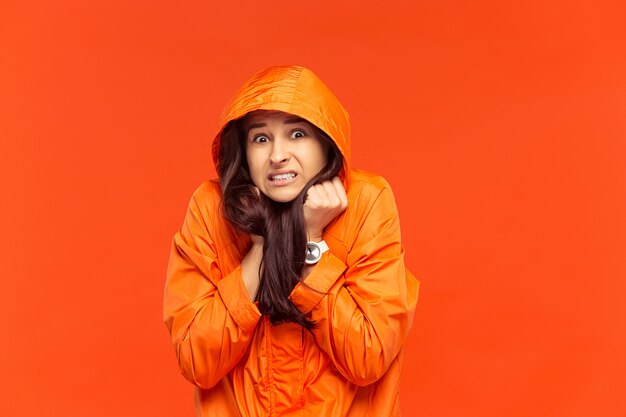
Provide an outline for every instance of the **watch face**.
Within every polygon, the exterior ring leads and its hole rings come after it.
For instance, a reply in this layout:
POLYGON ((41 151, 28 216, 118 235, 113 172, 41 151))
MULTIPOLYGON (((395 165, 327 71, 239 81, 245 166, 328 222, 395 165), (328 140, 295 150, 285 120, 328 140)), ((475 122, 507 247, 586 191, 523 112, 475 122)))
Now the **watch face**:
POLYGON ((321 255, 321 251, 319 246, 318 245, 314 245, 309 243, 307 246, 306 256, 305 258, 307 262, 316 262, 320 259, 321 255))

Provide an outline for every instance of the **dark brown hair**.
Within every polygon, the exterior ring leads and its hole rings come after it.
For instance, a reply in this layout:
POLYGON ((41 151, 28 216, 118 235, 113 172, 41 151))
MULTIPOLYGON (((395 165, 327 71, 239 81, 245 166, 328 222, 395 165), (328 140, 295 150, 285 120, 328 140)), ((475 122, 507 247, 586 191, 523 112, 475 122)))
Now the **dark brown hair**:
POLYGON ((256 297, 260 312, 269 316, 272 323, 296 322, 310 330, 316 324, 307 319, 305 315, 292 304, 288 297, 296 284, 302 281, 301 276, 304 265, 307 238, 303 207, 308 190, 312 185, 331 179, 339 174, 343 166, 343 157, 333 140, 317 126, 310 124, 317 136, 328 143, 327 163, 318 174, 313 177, 294 200, 283 203, 274 201, 262 194, 258 195, 252 182, 245 153, 244 117, 229 123, 222 132, 220 143, 218 169, 223 196, 222 207, 226 218, 238 231, 262 236, 264 240, 263 256, 259 273, 260 282, 256 297))

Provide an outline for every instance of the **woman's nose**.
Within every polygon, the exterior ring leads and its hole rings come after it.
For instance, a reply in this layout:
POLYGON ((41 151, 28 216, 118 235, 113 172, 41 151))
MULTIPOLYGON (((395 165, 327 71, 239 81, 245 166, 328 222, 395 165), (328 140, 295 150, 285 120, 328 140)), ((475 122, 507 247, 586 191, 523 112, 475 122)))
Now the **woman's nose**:
POLYGON ((270 155, 270 162, 275 165, 279 165, 283 164, 289 160, 289 153, 287 144, 281 139, 276 139, 273 143, 272 151, 270 155))

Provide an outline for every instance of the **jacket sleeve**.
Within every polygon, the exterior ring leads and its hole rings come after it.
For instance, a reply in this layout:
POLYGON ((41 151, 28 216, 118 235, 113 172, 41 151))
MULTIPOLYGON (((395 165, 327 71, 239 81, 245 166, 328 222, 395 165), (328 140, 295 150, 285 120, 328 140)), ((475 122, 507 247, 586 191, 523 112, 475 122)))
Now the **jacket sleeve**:
POLYGON ((180 370, 184 377, 201 388, 210 389, 242 359, 253 334, 256 325, 261 316, 256 306, 250 301, 241 276, 241 265, 223 277, 211 233, 213 226, 210 218, 214 217, 217 206, 211 199, 217 198, 216 194, 199 193, 200 187, 191 198, 182 229, 173 237, 165 285, 163 311, 164 321, 170 335, 179 363, 180 370))
POLYGON ((403 257, 404 253, 400 238, 400 228, 395 201, 391 190, 387 185, 376 197, 357 234, 355 243, 347 257, 347 265, 329 251, 325 253, 306 279, 295 287, 290 296, 291 301, 304 313, 317 323, 313 333, 319 346, 326 352, 341 374, 356 385, 368 385, 382 377, 398 354, 404 343, 411 326, 418 293, 419 283, 405 267, 403 257))

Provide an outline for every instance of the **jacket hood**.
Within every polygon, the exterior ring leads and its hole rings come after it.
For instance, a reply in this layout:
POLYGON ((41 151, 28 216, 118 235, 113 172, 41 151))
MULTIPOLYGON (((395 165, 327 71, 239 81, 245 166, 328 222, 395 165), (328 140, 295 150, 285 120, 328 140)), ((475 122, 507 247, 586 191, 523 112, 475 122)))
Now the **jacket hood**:
POLYGON ((343 181, 347 185, 350 161, 350 138, 351 134, 349 114, 327 86, 310 69, 300 66, 273 66, 260 71, 250 78, 237 92, 226 106, 219 120, 219 130, 213 142, 212 151, 213 161, 217 170, 218 164, 220 143, 223 130, 229 122, 240 118, 253 111, 260 110, 270 110, 286 112, 305 119, 322 130, 334 141, 344 158, 344 166, 343 181))

